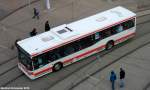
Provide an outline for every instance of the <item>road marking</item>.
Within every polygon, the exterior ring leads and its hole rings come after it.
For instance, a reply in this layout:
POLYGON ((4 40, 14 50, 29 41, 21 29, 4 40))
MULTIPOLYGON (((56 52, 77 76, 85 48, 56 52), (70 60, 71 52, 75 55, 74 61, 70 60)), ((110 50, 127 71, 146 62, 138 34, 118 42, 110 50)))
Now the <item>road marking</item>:
POLYGON ((88 73, 87 76, 88 77, 93 80, 99 82, 99 79, 96 78, 92 76, 91 77, 88 73))
POLYGON ((7 28, 3 25, 0 23, 1 30, 3 31, 7 31, 7 28))
POLYGON ((95 81, 99 82, 99 79, 98 79, 94 77, 90 76, 89 78, 95 81))
POLYGON ((10 49, 8 47, 1 45, 0 44, 0 48, 6 49, 10 49))

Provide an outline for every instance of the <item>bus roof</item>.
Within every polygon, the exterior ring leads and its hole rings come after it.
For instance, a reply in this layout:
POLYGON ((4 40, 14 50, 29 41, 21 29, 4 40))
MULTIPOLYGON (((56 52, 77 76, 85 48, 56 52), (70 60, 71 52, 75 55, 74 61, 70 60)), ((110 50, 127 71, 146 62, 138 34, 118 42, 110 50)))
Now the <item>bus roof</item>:
POLYGON ((22 48, 28 53, 32 56, 35 56, 42 53, 54 48, 55 48, 70 41, 74 40, 80 37, 84 36, 88 34, 96 31, 99 30, 103 29, 120 22, 128 19, 131 18, 135 17, 136 14, 120 6, 114 8, 97 14, 80 20, 73 22, 69 24, 64 24, 57 27, 53 28, 49 31, 37 35, 17 42, 18 45, 22 48))

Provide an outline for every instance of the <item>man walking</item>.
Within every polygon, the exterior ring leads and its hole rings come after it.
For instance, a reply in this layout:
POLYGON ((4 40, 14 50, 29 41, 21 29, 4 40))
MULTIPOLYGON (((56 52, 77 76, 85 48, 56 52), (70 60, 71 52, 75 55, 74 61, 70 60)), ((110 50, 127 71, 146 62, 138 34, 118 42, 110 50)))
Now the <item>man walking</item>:
POLYGON ((17 42, 21 40, 22 39, 16 39, 15 42, 15 46, 18 47, 17 42))
POLYGON ((39 11, 35 8, 33 8, 34 12, 32 13, 34 13, 33 20, 35 18, 39 19, 39 11))
POLYGON ((124 87, 124 84, 125 72, 121 67, 120 70, 120 86, 121 88, 124 87))
POLYGON ((112 71, 111 70, 110 81, 112 85, 112 90, 115 90, 115 82, 117 78, 115 73, 116 72, 112 71))

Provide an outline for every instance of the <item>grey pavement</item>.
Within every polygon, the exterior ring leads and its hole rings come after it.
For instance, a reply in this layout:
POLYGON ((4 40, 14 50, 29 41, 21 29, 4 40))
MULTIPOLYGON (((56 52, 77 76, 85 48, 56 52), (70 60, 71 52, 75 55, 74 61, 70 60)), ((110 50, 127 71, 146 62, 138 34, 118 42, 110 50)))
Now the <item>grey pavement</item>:
MULTIPOLYGON (((39 1, 34 3, 33 3, 29 6, 28 6, 18 9, 16 8, 26 5, 28 2, 28 0, 13 0, 12 5, 10 4, 9 0, 2 0, 4 1, 0 1, 0 16, 4 16, 8 14, 8 12, 12 14, 8 16, 7 17, 0 21, 0 59, 1 57, 0 62, 3 62, 17 55, 17 53, 16 49, 12 49, 14 45, 14 41, 19 38, 23 39, 29 37, 29 33, 35 26, 37 29, 39 34, 40 33, 44 32, 44 24, 46 20, 50 20, 49 21, 52 27, 54 27, 65 23, 69 23, 77 20, 94 14, 101 11, 120 5, 124 6, 136 12, 139 10, 147 9, 149 8, 148 4, 150 3, 148 1, 145 3, 139 0, 87 0, 51 0, 51 9, 49 10, 46 9, 43 0, 31 0, 31 2, 34 1, 39 1), (33 8, 36 7, 40 12, 40 20, 32 19, 33 13, 33 8), (17 9, 18 10, 12 13, 10 12, 17 9), (9 6, 5 5, 7 4, 11 5, 9 6)), ((118 73, 118 69, 121 63, 124 63, 123 67, 125 68, 128 74, 128 76, 134 76, 135 74, 134 72, 128 71, 128 69, 138 71, 136 72, 146 73, 143 80, 142 81, 138 86, 143 85, 143 86, 147 83, 149 83, 145 81, 150 78, 146 75, 150 74, 145 71, 150 69, 148 68, 150 67, 143 68, 145 67, 140 66, 138 62, 142 63, 140 64, 146 66, 147 66, 148 60, 148 58, 144 58, 144 55, 142 58, 143 62, 140 61, 139 57, 136 57, 137 59, 129 55, 129 57, 127 57, 111 66, 105 70, 99 73, 96 77, 92 77, 87 81, 75 88, 73 89, 80 90, 84 90, 81 88, 85 88, 91 90, 90 88, 100 89, 105 90, 109 90, 109 83, 107 79, 107 75, 109 74, 110 68, 114 68, 118 73), (137 67, 141 67, 140 69, 137 67), (93 88, 93 84, 94 82, 94 86, 93 88), (136 61, 135 63, 133 62, 136 61)), ((133 87, 129 87, 128 83, 133 78, 129 77, 126 82, 127 82, 127 84, 125 88, 130 88, 124 90, 141 90, 133 87)), ((139 75, 140 76, 137 75, 133 80, 131 83, 135 84, 133 83, 137 82, 135 78, 144 77, 139 75)), ((144 12, 138 13, 139 16, 150 13, 148 11, 144 12)), ((106 58, 110 59, 114 58, 117 56, 113 57, 112 55, 110 55, 106 58)), ((134 56, 135 54, 139 55, 138 51, 136 54, 136 52, 132 54, 134 56)), ((143 49, 139 49, 141 50, 141 52, 145 53, 143 49)), ((12 61, 12 65, 16 62, 12 61)), ((147 46, 143 48, 148 48, 148 46, 147 46)), ((78 77, 74 77, 75 79, 78 77)), ((145 49, 148 50, 150 49, 145 49)))
MULTIPOLYGON (((116 84, 116 90, 143 90, 143 89, 150 81, 150 66, 149 68, 150 62, 149 56, 150 50, 150 44, 146 46, 145 46, 142 48, 129 55, 125 57, 119 61, 112 65, 111 65, 100 72, 96 74, 82 83, 80 84, 72 90, 111 90, 111 86, 109 80, 110 71, 113 70, 119 75, 119 68, 121 67, 125 69, 126 73, 125 83, 125 87, 124 88, 120 88, 119 85, 119 79, 117 81, 116 84)), ((118 75, 118 78, 120 77, 118 75)))

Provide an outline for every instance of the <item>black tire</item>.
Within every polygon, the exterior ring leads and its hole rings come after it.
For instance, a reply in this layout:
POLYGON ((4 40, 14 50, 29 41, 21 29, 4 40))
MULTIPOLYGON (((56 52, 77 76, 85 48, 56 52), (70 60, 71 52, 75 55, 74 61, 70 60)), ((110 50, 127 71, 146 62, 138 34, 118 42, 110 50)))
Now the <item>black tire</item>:
POLYGON ((106 45, 106 50, 109 50, 113 48, 114 44, 114 42, 113 41, 109 41, 106 45))
POLYGON ((62 63, 56 63, 55 65, 54 63, 53 70, 54 72, 58 71, 62 69, 63 65, 62 63))

